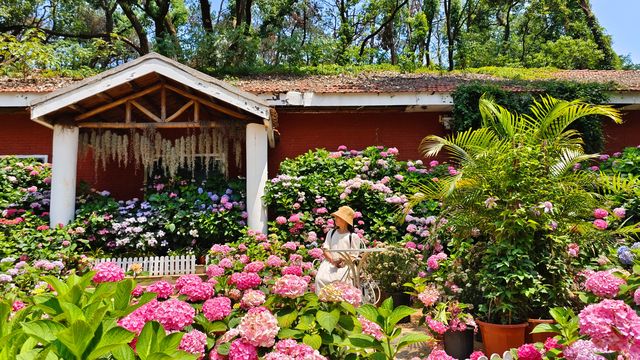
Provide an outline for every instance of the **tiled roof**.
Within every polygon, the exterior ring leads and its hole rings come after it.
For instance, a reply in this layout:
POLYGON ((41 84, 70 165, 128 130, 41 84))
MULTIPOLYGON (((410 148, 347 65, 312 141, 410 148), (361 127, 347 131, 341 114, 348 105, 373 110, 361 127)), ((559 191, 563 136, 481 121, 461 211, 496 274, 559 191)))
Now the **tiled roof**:
MULTIPOLYGON (((470 73, 445 73, 403 74, 392 72, 366 73, 356 75, 310 75, 306 76, 286 75, 262 75, 242 78, 229 81, 231 85, 237 86, 243 90, 253 93, 284 93, 290 91, 325 93, 383 93, 406 92, 452 92, 459 84, 475 80, 480 80, 501 82, 505 88, 517 91, 523 89, 506 79, 489 75, 470 73)), ((584 82, 615 82, 620 91, 640 91, 640 71, 628 70, 567 70, 551 73, 551 78, 584 82)), ((43 93, 49 92, 78 81, 70 78, 39 78, 35 77, 19 78, 0 77, 0 93, 20 92, 43 93)))

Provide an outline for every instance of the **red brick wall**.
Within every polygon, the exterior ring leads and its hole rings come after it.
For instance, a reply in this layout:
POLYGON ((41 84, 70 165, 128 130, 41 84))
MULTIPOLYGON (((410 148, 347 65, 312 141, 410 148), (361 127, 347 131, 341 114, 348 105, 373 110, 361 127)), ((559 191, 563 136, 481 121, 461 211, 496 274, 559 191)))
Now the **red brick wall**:
POLYGON ((290 112, 280 112, 278 117, 280 140, 275 149, 271 149, 269 156, 269 177, 274 176, 277 172, 279 163, 286 158, 291 158, 316 148, 325 148, 331 151, 335 151, 339 145, 345 145, 351 149, 362 149, 368 146, 375 145, 394 146, 399 149, 399 158, 404 159, 422 159, 418 147, 423 137, 430 134, 442 135, 447 132, 439 122, 440 113, 420 112, 409 113, 405 112, 378 111, 380 112, 371 112, 300 113, 290 112))
POLYGON ((606 139, 606 152, 610 153, 621 150, 626 147, 640 145, 640 110, 635 110, 633 111, 627 111, 623 113, 624 123, 619 125, 609 121, 605 122, 604 130, 606 139))

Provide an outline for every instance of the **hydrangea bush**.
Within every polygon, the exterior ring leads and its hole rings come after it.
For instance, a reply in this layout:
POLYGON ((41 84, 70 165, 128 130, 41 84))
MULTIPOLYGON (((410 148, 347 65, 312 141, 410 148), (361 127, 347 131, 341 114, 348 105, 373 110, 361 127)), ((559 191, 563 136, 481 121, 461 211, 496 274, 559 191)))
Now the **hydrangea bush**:
POLYGON ((397 159, 398 152, 397 148, 369 147, 363 150, 355 150, 340 146, 336 151, 316 150, 282 162, 279 174, 267 184, 265 199, 276 219, 270 223, 270 233, 276 234, 282 239, 316 242, 320 242, 334 225, 329 213, 345 203, 357 211, 354 226, 355 232, 369 240, 392 242, 406 241, 423 242, 429 235, 429 217, 439 213, 439 205, 436 201, 422 203, 404 224, 398 224, 396 215, 398 211, 408 200, 407 195, 412 185, 436 181, 445 174, 456 170, 435 160, 425 165, 421 160, 402 162, 397 159))

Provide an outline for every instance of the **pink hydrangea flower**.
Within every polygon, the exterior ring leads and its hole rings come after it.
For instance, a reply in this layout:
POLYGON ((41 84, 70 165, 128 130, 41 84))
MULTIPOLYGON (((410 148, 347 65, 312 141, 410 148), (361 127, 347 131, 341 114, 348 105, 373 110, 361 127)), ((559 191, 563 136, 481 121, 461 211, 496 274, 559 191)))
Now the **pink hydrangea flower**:
POLYGON ((362 332, 373 337, 379 341, 382 340, 382 339, 384 335, 381 328, 377 323, 370 321, 362 316, 361 314, 358 318, 359 321, 362 325, 362 332))
POLYGON ((560 344, 558 342, 554 337, 548 337, 544 343, 544 347, 545 351, 549 351, 553 349, 557 349, 562 350, 563 346, 560 344))
POLYGON ((302 276, 303 272, 302 268, 299 266, 295 265, 291 265, 283 268, 281 272, 284 275, 293 275, 302 276))
POLYGON ((247 272, 257 273, 263 270, 265 266, 265 264, 261 261, 254 261, 249 263, 244 267, 244 271, 247 272))
POLYGON ((188 297, 188 301, 193 302, 205 301, 213 296, 215 292, 211 283, 203 282, 197 283, 188 283, 183 286, 182 287, 179 292, 180 295, 185 295, 188 297))
POLYGON ((193 323, 195 315, 195 309, 188 303, 175 299, 170 299, 159 303, 155 311, 155 320, 162 324, 165 330, 170 331, 180 331, 193 323))
POLYGON ((266 299, 266 295, 262 291, 249 289, 245 291, 240 302, 240 306, 244 309, 248 309, 262 305, 266 299))
POLYGON ((634 297, 633 295, 634 300, 634 303, 639 306, 640 306, 640 288, 637 288, 634 292, 634 297))
POLYGON ((233 273, 230 278, 228 283, 236 286, 238 290, 245 290, 257 287, 261 284, 262 280, 259 275, 254 273, 239 272, 237 273, 233 273))
POLYGON ((97 272, 96 273, 93 278, 94 283, 111 282, 117 282, 125 278, 125 272, 116 264, 112 262, 103 262, 105 263, 100 263, 94 266, 93 270, 97 272))
POLYGON ((593 214, 596 219, 602 219, 608 216, 609 215, 607 210, 600 208, 596 208, 598 209, 595 209, 593 214))
POLYGON ((441 253, 436 254, 429 257, 427 261, 427 265, 429 269, 433 270, 437 270, 440 266, 439 261, 447 258, 447 254, 441 252, 441 253))
POLYGON ((19 300, 17 300, 12 303, 12 311, 15 312, 16 312, 26 307, 26 304, 23 302, 19 300))
POLYGON ((567 253, 570 257, 574 257, 574 258, 579 256, 579 248, 578 244, 574 243, 570 243, 567 247, 567 253))
POLYGON ((155 319, 155 315, 156 309, 158 305, 158 301, 154 299, 153 300, 143 305, 128 315, 118 321, 118 325, 134 333, 139 334, 142 330, 144 326, 147 322, 155 319))
POLYGON ((234 267, 233 266, 233 261, 230 259, 228 258, 224 258, 219 261, 218 266, 219 266, 226 269, 234 267))
POLYGON ((615 208, 613 211, 614 216, 620 219, 624 218, 626 215, 626 209, 622 207, 617 207, 619 208, 615 208))
POLYGON ((605 220, 601 219, 596 219, 593 221, 593 225, 597 228, 601 230, 604 230, 608 228, 608 224, 605 220))
POLYGON ((258 355, 256 347, 252 345, 248 342, 243 339, 235 339, 231 344, 228 355, 228 360, 258 360, 258 355))
POLYGON ((174 289, 172 285, 169 282, 160 280, 146 287, 145 291, 151 293, 157 293, 157 298, 162 299, 167 299, 173 295, 174 289))
POLYGON ((197 330, 192 330, 191 332, 184 334, 180 342, 179 349, 195 355, 203 356, 204 354, 207 343, 207 335, 197 330))
POLYGON ((202 309, 203 315, 210 321, 216 321, 221 320, 225 318, 230 314, 232 310, 231 305, 231 299, 224 297, 217 297, 208 300, 203 303, 202 309))
POLYGON ((206 272, 207 276, 211 278, 220 276, 224 275, 225 271, 224 268, 221 267, 217 265, 210 265, 209 267, 208 265, 206 272))
POLYGON ((202 279, 197 275, 193 274, 186 274, 188 275, 183 275, 178 278, 175 283, 175 290, 179 292, 182 288, 183 287, 188 284, 197 284, 202 283, 202 279))
POLYGON ((362 302, 362 296, 360 290, 356 288, 352 285, 348 283, 344 282, 337 281, 330 284, 324 287, 320 290, 319 297, 320 301, 327 302, 338 302, 345 301, 356 307, 360 306, 362 302))
POLYGON ((308 251, 309 256, 310 256, 315 259, 322 260, 324 259, 323 250, 320 248, 313 248, 308 251))
POLYGON ((132 291, 131 294, 132 296, 137 297, 141 296, 144 292, 144 287, 138 284, 132 291))
POLYGON ((443 350, 433 350, 428 356, 425 360, 456 360, 456 359, 450 356, 443 350))
POLYGON ((422 292, 417 295, 418 299, 427 307, 429 307, 435 304, 438 300, 440 295, 438 290, 437 290, 435 286, 427 286, 422 292))
POLYGON ((282 248, 287 249, 292 251, 296 251, 298 247, 298 245, 296 242, 290 241, 285 243, 282 246, 282 248))
POLYGON ((449 329, 446 325, 441 322, 431 318, 430 316, 427 316, 426 319, 427 324, 430 329, 435 332, 439 334, 443 334, 449 329))
POLYGON ((520 346, 517 351, 518 359, 521 360, 542 360, 542 355, 533 344, 525 344, 521 346, 520 346))
POLYGON ((273 351, 267 354, 264 359, 267 360, 327 360, 318 351, 305 344, 298 343, 292 339, 285 339, 277 342, 273 351))
POLYGON ((281 266, 285 263, 282 259, 275 255, 270 255, 267 260, 266 264, 270 267, 279 267, 281 266))
POLYGON ((470 356, 469 360, 477 360, 481 357, 485 356, 485 354, 481 351, 474 351, 470 356))
POLYGON ((564 357, 568 360, 606 360, 603 356, 596 354, 606 351, 598 347, 590 340, 578 340, 573 343, 569 346, 564 349, 563 352, 564 357))
POLYGON ((585 288, 597 296, 604 298, 612 298, 617 296, 621 285, 626 284, 625 280, 617 276, 610 270, 606 271, 600 271, 589 274, 584 284, 585 288))
POLYGON ((276 219, 276 223, 279 225, 283 225, 287 223, 287 218, 283 216, 278 216, 276 219))
POLYGON ((275 344, 275 339, 280 329, 276 318, 269 310, 263 307, 255 307, 250 309, 240 322, 238 329, 242 338, 250 344, 257 347, 271 347, 275 344))
POLYGON ((308 282, 303 278, 299 276, 295 275, 285 275, 275 281, 273 288, 273 293, 287 298, 296 298, 302 296, 307 292, 308 288, 308 282))
POLYGON ((606 299, 596 304, 592 304, 583 309, 579 314, 580 334, 589 336, 595 345, 613 351, 620 351, 628 353, 633 351, 636 356, 640 356, 640 318, 632 308, 622 301, 606 299))

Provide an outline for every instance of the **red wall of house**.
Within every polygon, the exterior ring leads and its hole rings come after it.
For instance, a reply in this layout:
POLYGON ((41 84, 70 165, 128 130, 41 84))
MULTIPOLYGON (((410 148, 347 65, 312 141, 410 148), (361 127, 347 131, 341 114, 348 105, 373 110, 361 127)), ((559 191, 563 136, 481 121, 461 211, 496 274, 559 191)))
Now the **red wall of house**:
POLYGON ((445 128, 438 122, 440 113, 422 112, 392 112, 388 111, 368 112, 352 112, 314 113, 279 112, 278 120, 279 142, 269 153, 269 177, 274 176, 278 170, 279 163, 286 158, 292 158, 316 148, 325 148, 331 151, 335 151, 339 145, 344 145, 351 149, 361 149, 373 145, 394 146, 399 149, 399 158, 404 160, 409 159, 422 159, 418 147, 423 137, 430 134, 442 135, 446 133, 445 128))
POLYGON ((622 112, 623 114, 624 124, 616 124, 610 121, 606 121, 604 128, 606 143, 606 153, 612 153, 621 150, 626 147, 640 145, 640 110, 622 112))
MULTIPOLYGON (((325 148, 333 151, 340 145, 345 145, 350 148, 360 149, 372 145, 396 146, 399 150, 401 159, 418 159, 423 158, 417 149, 422 138, 429 134, 443 135, 447 132, 438 121, 440 113, 412 113, 383 111, 379 112, 321 113, 299 113, 281 111, 279 115, 279 126, 280 138, 275 148, 269 150, 269 176, 273 177, 277 172, 279 163, 286 158, 291 158, 316 148, 325 148)), ((0 155, 25 154, 42 154, 49 155, 49 162, 53 161, 51 156, 53 131, 30 120, 27 112, 18 113, 0 114, 0 155)), ((101 166, 95 172, 92 157, 79 154, 78 173, 78 181, 85 181, 98 190, 109 190, 116 198, 124 199, 139 196, 143 180, 143 175, 141 169, 135 174, 133 167, 121 168, 114 164, 109 164, 105 172, 101 166)), ((627 111, 624 125, 605 123, 605 131, 607 139, 607 152, 611 153, 627 146, 635 146, 640 144, 640 111, 627 111)), ((231 167, 232 175, 241 175, 244 171, 231 167)))

